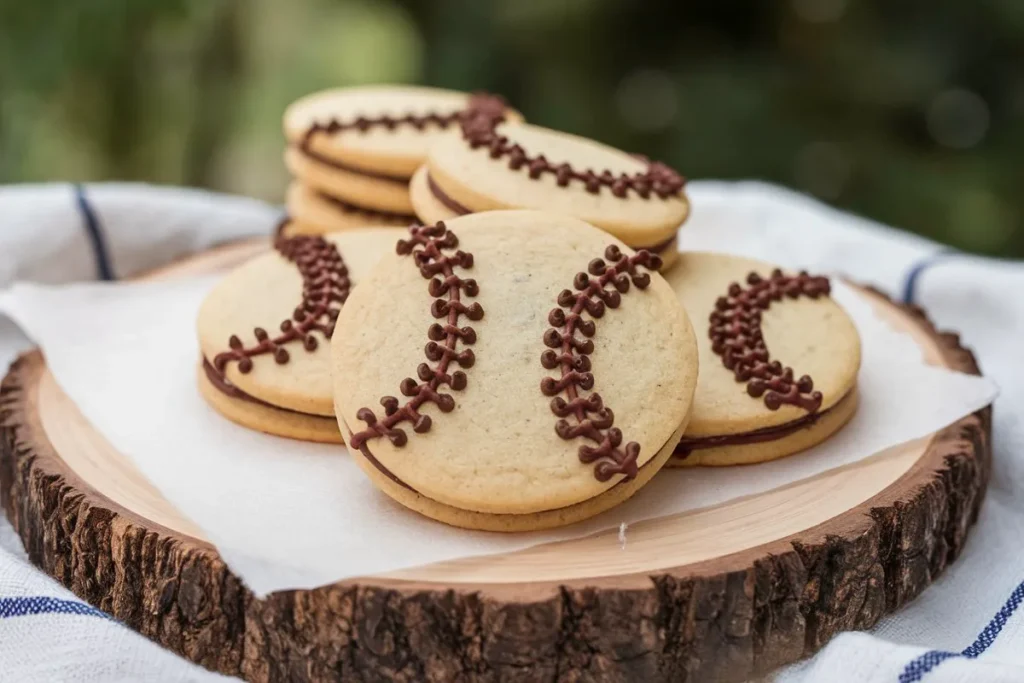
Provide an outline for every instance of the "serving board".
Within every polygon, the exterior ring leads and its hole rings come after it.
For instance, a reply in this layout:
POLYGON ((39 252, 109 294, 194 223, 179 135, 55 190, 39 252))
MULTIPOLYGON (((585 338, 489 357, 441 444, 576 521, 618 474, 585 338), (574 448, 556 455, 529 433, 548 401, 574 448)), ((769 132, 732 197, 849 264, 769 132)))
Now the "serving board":
MULTIPOLYGON (((981 410, 932 435, 787 487, 704 509, 630 526, 626 553, 606 533, 502 555, 466 559, 257 598, 231 572, 198 527, 184 517, 88 423, 51 377, 39 351, 24 354, 12 367, 0 388, 0 497, 32 561, 84 599, 162 645, 210 669, 254 681, 461 680, 742 681, 813 653, 841 631, 867 628, 918 595, 959 554, 982 501, 990 469, 990 409, 981 410)), ((978 365, 954 334, 936 332, 920 310, 894 304, 876 291, 861 290, 884 319, 913 336, 930 363, 977 375, 978 365)), ((228 269, 268 247, 263 240, 218 248, 150 275, 159 279, 228 269)))

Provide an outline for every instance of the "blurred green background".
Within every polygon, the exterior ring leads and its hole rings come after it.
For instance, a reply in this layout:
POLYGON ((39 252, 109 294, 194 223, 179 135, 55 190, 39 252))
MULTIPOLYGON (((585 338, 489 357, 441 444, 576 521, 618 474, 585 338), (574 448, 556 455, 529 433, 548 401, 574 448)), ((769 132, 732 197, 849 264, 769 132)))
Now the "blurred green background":
POLYGON ((840 207, 976 252, 1024 257, 1024 0, 718 0, 438 0, 434 2, 409 0, 93 0, 78 2, 0 0, 0 182, 126 179, 207 187, 280 201, 286 184, 279 117, 290 100, 322 87, 369 82, 411 82, 502 93, 534 122, 578 133, 669 162, 690 178, 759 178, 791 186, 840 207))

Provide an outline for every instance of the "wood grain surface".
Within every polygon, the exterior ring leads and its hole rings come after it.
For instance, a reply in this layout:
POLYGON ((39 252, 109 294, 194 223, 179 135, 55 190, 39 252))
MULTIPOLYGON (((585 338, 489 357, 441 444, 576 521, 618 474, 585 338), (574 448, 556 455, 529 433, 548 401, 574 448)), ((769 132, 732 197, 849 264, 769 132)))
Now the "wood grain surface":
MULTIPOLYGON (((50 375, 40 352, 31 352, 15 362, 0 388, 0 498, 32 561, 83 598, 160 644, 208 668, 254 681, 398 680, 403 681, 741 681, 813 653, 840 631, 867 628, 917 595, 958 555, 982 500, 990 468, 990 411, 984 409, 931 436, 778 490, 629 527, 630 553, 618 552, 608 533, 502 555, 453 561, 301 591, 284 591, 259 600, 235 577, 197 527, 168 503, 131 463, 92 428, 50 375)), ((955 335, 937 332, 918 309, 896 306, 877 293, 864 290, 880 314, 915 337, 929 362, 977 374, 977 364, 955 335)), ((262 242, 217 249, 151 275, 160 278, 215 272, 234 265, 267 247, 262 242)))

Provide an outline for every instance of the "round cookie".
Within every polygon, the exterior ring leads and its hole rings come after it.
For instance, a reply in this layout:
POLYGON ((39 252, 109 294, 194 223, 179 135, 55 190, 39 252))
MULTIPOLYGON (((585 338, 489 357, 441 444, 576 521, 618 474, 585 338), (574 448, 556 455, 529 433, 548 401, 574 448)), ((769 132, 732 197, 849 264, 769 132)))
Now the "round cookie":
POLYGON ((438 139, 456 134, 458 122, 470 112, 483 112, 498 119, 522 120, 518 114, 506 108, 499 98, 431 88, 403 86, 366 86, 321 91, 299 99, 285 110, 283 125, 288 144, 284 160, 290 171, 306 184, 326 194, 358 206, 396 213, 413 214, 408 197, 407 183, 413 172, 424 161, 428 147, 438 139))
POLYGON ((661 256, 667 267, 677 257, 676 234, 689 212, 689 204, 683 190, 684 180, 666 165, 636 157, 588 139, 527 124, 509 125, 484 116, 468 117, 461 124, 462 135, 442 138, 431 147, 424 170, 414 176, 410 189, 412 203, 420 219, 429 222, 480 211, 517 208, 537 209, 576 217, 609 232, 633 248, 645 248, 661 256))
POLYGON ((697 374, 696 343, 689 319, 665 281, 654 272, 659 260, 647 252, 635 253, 614 238, 575 218, 532 211, 499 211, 472 215, 425 227, 413 227, 394 254, 384 257, 355 291, 340 314, 332 345, 336 415, 354 457, 375 484, 398 502, 425 515, 456 526, 499 531, 542 529, 582 520, 620 503, 645 485, 670 456, 688 420, 697 374))
POLYGON ((230 273, 211 290, 201 306, 196 324, 202 357, 197 378, 202 395, 220 413, 243 426, 273 434, 311 441, 342 442, 333 411, 328 344, 337 314, 355 282, 359 282, 383 254, 393 250, 395 241, 407 232, 399 228, 368 228, 324 236, 276 236, 273 251, 260 255, 230 273))
POLYGON ((286 195, 286 207, 288 214, 294 218, 297 225, 293 226, 289 234, 323 234, 343 230, 375 226, 406 227, 416 222, 416 217, 410 214, 401 214, 376 211, 359 207, 319 192, 294 180, 289 186, 286 195))
POLYGON ((776 459, 804 450, 829 438, 853 416, 858 400, 856 385, 860 362, 860 339, 854 324, 842 307, 829 296, 830 284, 825 277, 786 273, 765 262, 723 254, 683 252, 676 266, 664 275, 697 326, 700 373, 691 421, 669 465, 676 466, 749 464, 776 459))

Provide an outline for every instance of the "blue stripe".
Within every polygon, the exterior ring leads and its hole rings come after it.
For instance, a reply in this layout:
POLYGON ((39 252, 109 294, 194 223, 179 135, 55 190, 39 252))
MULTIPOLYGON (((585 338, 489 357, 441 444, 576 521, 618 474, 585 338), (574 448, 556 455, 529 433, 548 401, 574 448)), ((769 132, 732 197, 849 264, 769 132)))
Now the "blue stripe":
POLYGON ((111 263, 103 231, 96 213, 87 198, 84 187, 77 183, 74 187, 76 203, 83 219, 83 224, 92 247, 96 263, 97 275, 100 280, 111 281, 116 279, 111 263))
POLYGON ((112 619, 109 615, 85 603, 76 601, 66 600, 45 596, 30 596, 28 597, 0 598, 0 619, 43 614, 70 614, 112 619))
POLYGON ((915 264, 908 273, 904 283, 902 298, 903 303, 910 304, 914 304, 916 295, 917 284, 920 277, 925 270, 936 264, 952 253, 952 250, 944 249, 931 255, 915 264))
POLYGON ((909 663, 899 677, 899 683, 916 683, 922 680, 924 675, 947 659, 961 657, 972 659, 977 658, 993 644, 1007 622, 1024 600, 1024 581, 1014 589, 1004 604, 971 645, 959 653, 940 651, 929 651, 909 663))

